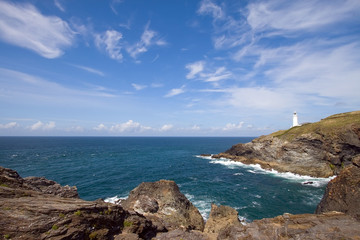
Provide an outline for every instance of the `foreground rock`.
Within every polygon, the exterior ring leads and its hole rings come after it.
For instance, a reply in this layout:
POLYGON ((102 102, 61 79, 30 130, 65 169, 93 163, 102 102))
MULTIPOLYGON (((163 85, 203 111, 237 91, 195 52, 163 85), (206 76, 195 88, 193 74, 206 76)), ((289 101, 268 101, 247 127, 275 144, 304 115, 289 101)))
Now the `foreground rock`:
POLYGON ((347 167, 334 179, 328 183, 325 193, 321 201, 316 210, 316 213, 321 213, 331 211, 337 211, 345 213, 350 215, 360 220, 360 155, 353 158, 353 164, 347 167))
POLYGON ((121 203, 124 206, 106 203, 101 200, 91 202, 79 199, 74 187, 67 186, 63 187, 54 182, 41 178, 31 178, 23 179, 15 171, 0 167, 0 236, 6 239, 107 239, 123 240, 154 239, 184 239, 203 240, 226 239, 360 239, 359 203, 360 159, 355 157, 351 166, 346 167, 327 189, 319 211, 322 214, 304 214, 296 215, 286 214, 273 218, 258 220, 243 226, 238 219, 238 214, 235 209, 225 206, 217 206, 213 204, 209 218, 204 229, 204 222, 199 212, 186 198, 179 190, 178 186, 172 181, 163 180, 152 183, 142 183, 130 193, 129 198, 121 203), (327 212, 340 205, 339 212, 327 212))
POLYGON ((146 182, 142 183, 136 188, 130 192, 129 196, 126 200, 121 202, 121 204, 125 209, 135 211, 146 216, 146 218, 151 219, 154 224, 160 229, 169 230, 174 230, 179 228, 183 228, 189 230, 198 230, 202 231, 204 228, 204 221, 198 209, 182 194, 174 181, 161 180, 157 182, 146 182))
POLYGON ((40 178, 34 178, 22 179, 16 171, 0 167, 0 236, 9 239, 111 239, 116 235, 131 232, 146 239, 150 239, 157 234, 157 229, 144 217, 135 213, 131 214, 123 209, 121 206, 106 203, 101 200, 92 202, 82 200, 76 197, 79 196, 73 192, 77 189, 69 186, 62 187, 54 182, 40 178))
POLYGON ((245 226, 238 226, 230 225, 218 233, 217 239, 229 239, 233 240, 240 239, 246 239, 250 240, 254 239, 259 240, 268 240, 279 239, 283 240, 288 239, 319 239, 323 240, 336 239, 360 239, 360 223, 350 216, 343 213, 335 212, 330 212, 322 214, 302 214, 296 215, 286 214, 273 218, 257 220, 245 226))
POLYGON ((344 167, 351 164, 351 160, 355 155, 360 154, 360 111, 334 115, 315 123, 307 124, 284 131, 280 131, 269 135, 258 138, 249 143, 235 145, 225 152, 212 157, 219 158, 223 157, 248 164, 259 164, 266 169, 274 169, 283 172, 291 172, 303 175, 308 175, 316 177, 327 177, 338 174, 344 167))

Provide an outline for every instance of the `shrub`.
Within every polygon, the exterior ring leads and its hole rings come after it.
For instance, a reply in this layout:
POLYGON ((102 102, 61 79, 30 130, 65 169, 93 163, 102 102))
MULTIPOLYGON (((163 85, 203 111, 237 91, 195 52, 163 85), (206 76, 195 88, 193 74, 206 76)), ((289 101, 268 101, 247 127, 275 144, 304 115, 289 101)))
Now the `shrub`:
POLYGON ((131 227, 133 223, 130 221, 124 220, 123 224, 125 228, 126 227, 131 227))
POLYGON ((77 216, 81 216, 82 214, 80 210, 77 210, 74 214, 77 216))
POLYGON ((59 228, 55 223, 52 227, 53 230, 57 230, 59 228))

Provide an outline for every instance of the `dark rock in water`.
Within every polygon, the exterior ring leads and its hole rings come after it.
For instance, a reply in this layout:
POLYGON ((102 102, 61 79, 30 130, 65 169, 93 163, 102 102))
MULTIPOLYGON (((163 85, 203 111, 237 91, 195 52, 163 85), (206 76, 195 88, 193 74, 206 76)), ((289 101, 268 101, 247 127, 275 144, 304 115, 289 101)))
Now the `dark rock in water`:
POLYGON ((211 154, 202 154, 199 156, 206 157, 211 157, 213 155, 211 154))
POLYGON ((331 180, 328 184, 324 195, 316 210, 316 213, 321 213, 329 211, 336 211, 343 212, 352 216, 360 220, 360 167, 358 166, 358 162, 360 158, 360 154, 359 156, 354 157, 353 162, 354 164, 345 168, 335 179, 331 180))
POLYGON ((306 185, 310 185, 314 183, 315 182, 310 181, 309 182, 305 182, 302 184, 306 185))
POLYGON ((225 152, 213 156, 213 158, 219 158, 223 157, 248 164, 258 164, 265 169, 274 169, 281 172, 291 172, 302 175, 309 175, 315 177, 327 177, 339 174, 343 167, 351 164, 351 158, 360 153, 360 111, 334 115, 315 123, 276 132, 269 135, 260 137, 249 143, 235 145, 225 152))
POLYGON ((128 199, 121 202, 121 205, 126 209, 130 211, 136 211, 152 221, 160 229, 173 230, 178 228, 182 228, 202 231, 204 228, 204 221, 199 211, 180 191, 175 182, 165 180, 161 180, 157 182, 146 182, 142 183, 136 188, 130 192, 128 199))

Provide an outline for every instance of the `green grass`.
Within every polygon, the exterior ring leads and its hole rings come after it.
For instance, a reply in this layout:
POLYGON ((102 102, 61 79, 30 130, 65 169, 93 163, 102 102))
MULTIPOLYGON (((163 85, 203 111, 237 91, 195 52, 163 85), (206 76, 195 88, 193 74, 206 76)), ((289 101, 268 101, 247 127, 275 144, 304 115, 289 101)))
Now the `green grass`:
POLYGON ((74 215, 79 216, 83 215, 81 214, 83 213, 79 210, 77 210, 74 214, 74 215))
POLYGON ((59 228, 55 223, 52 227, 53 230, 57 230, 59 228))
POLYGON ((126 227, 130 227, 134 224, 130 221, 124 220, 123 224, 125 228, 126 227))
POLYGON ((311 134, 320 135, 326 137, 336 137, 340 132, 344 132, 344 130, 349 129, 353 126, 360 126, 360 111, 354 111, 356 112, 343 113, 330 116, 318 122, 306 124, 302 126, 294 127, 287 130, 281 130, 269 135, 271 136, 290 141, 304 134, 311 134))

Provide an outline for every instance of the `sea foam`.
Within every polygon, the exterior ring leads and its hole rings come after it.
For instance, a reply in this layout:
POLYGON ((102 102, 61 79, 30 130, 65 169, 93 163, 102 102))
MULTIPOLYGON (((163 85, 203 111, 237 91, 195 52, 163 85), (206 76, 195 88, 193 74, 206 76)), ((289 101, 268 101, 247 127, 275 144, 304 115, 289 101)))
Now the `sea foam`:
MULTIPOLYGON (((279 172, 273 169, 270 170, 264 169, 258 164, 246 164, 228 159, 224 158, 216 159, 211 158, 211 156, 195 156, 197 157, 209 160, 211 164, 220 164, 232 169, 240 168, 247 169, 247 172, 254 174, 267 174, 271 175, 275 177, 279 177, 284 178, 291 181, 298 182, 305 185, 315 187, 322 187, 335 177, 334 176, 327 178, 320 178, 297 174, 289 172, 279 172)), ((234 175, 240 175, 239 173, 234 175)))

